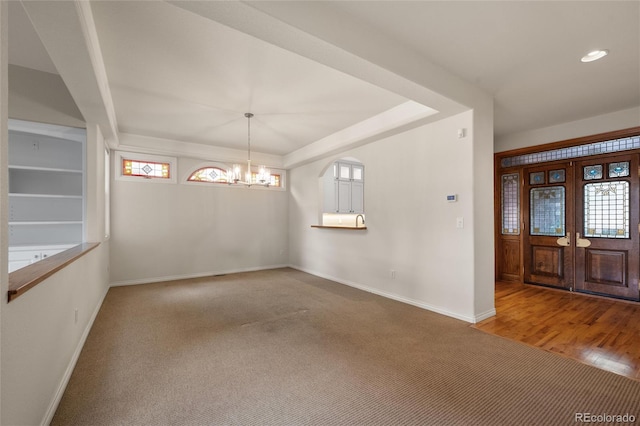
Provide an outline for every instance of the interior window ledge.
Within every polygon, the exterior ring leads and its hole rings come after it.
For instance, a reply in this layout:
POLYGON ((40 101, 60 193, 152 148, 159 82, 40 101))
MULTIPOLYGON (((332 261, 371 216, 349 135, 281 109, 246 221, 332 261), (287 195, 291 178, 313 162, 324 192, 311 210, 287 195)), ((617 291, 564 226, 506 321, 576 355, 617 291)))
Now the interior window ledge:
POLYGON ((10 302, 49 277, 97 247, 101 243, 83 243, 65 251, 46 258, 37 262, 17 270, 9 274, 9 280, 8 301, 10 302))
POLYGON ((312 228, 319 228, 334 229, 355 230, 365 230, 368 228, 365 226, 356 226, 358 227, 353 226, 349 226, 331 225, 311 225, 312 228))

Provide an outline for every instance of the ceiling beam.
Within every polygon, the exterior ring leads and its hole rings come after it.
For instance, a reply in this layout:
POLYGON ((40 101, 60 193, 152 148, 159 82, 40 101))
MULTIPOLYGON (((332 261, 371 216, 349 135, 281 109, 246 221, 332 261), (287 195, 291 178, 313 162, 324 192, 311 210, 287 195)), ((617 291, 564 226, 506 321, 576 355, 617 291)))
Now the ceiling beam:
POLYGON ((90 3, 83 1, 22 1, 23 6, 51 59, 87 123, 95 123, 99 126, 108 144, 114 149, 119 143, 118 128, 115 111, 90 3))

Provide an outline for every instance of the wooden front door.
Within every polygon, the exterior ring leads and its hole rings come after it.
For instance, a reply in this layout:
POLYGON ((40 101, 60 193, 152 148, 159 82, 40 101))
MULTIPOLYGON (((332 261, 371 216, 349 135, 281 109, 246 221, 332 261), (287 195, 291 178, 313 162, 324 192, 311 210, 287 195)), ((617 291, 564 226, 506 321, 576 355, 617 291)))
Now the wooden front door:
POLYGON ((525 169, 524 176, 523 210, 524 214, 524 276, 525 282, 572 289, 574 281, 574 248, 571 243, 571 233, 574 226, 573 168, 569 162, 550 166, 539 166, 525 169))
POLYGON ((598 158, 586 161, 577 162, 575 175, 576 191, 576 291, 603 294, 638 300, 639 229, 638 180, 638 155, 633 155, 598 158))
POLYGON ((559 287, 578 291, 639 300, 638 280, 640 259, 639 246, 639 231, 640 215, 639 208, 638 155, 617 155, 593 157, 587 160, 527 168, 524 174, 524 273, 525 282, 559 287))

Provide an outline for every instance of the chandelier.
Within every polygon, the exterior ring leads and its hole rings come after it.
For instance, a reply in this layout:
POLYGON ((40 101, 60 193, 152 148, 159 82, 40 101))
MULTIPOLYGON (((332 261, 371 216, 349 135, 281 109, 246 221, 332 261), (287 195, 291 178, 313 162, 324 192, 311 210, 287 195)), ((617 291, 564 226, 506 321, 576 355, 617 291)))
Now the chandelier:
POLYGON ((242 180, 242 169, 240 164, 234 164, 232 169, 227 169, 228 185, 239 184, 249 187, 253 185, 269 186, 271 182, 271 176, 269 170, 264 166, 260 166, 257 173, 253 174, 251 167, 251 118, 255 115, 248 112, 243 115, 247 118, 248 126, 248 151, 247 168, 244 174, 244 180, 242 180))

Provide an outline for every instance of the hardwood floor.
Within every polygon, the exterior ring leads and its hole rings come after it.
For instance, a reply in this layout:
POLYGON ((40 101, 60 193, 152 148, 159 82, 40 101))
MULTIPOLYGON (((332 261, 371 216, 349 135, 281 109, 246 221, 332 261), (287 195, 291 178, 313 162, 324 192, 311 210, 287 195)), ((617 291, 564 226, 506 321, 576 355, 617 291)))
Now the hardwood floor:
POLYGON ((640 303, 623 301, 523 284, 497 282, 495 300, 497 315, 474 325, 473 327, 489 333, 525 343, 548 351, 564 355, 590 365, 640 381, 640 303))

